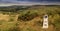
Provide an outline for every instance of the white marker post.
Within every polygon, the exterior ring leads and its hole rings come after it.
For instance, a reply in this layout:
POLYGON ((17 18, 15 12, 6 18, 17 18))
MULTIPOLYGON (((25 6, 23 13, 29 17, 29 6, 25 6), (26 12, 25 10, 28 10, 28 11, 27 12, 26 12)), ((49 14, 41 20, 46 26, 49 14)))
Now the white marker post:
POLYGON ((43 20, 43 29, 47 29, 48 27, 48 15, 44 15, 43 20))

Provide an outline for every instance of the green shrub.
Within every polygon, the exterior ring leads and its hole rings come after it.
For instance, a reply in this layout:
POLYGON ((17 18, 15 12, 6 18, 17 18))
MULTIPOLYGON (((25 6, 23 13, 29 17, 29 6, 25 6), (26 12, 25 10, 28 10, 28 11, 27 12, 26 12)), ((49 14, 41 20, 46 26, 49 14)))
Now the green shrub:
POLYGON ((24 21, 28 21, 33 19, 34 18, 38 16, 38 14, 36 13, 31 13, 33 14, 28 13, 24 14, 26 15, 18 16, 18 21, 20 19, 24 21))
POLYGON ((56 31, 60 31, 60 17, 58 18, 56 18, 54 22, 55 25, 55 29, 56 31))

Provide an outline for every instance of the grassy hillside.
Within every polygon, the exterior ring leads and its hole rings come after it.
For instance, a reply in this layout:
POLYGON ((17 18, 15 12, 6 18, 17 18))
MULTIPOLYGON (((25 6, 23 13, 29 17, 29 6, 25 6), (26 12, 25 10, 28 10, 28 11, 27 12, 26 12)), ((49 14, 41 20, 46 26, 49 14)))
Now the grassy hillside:
POLYGON ((35 5, 37 6, 32 6, 28 7, 30 6, 26 7, 24 7, 18 6, 20 7, 15 6, 17 7, 4 7, 0 8, 0 31, 46 31, 42 28, 43 24, 43 17, 46 13, 48 15, 49 21, 49 28, 45 30, 48 31, 60 31, 60 6, 50 5, 51 6, 46 5, 48 6, 40 5, 42 6, 38 5, 35 5))

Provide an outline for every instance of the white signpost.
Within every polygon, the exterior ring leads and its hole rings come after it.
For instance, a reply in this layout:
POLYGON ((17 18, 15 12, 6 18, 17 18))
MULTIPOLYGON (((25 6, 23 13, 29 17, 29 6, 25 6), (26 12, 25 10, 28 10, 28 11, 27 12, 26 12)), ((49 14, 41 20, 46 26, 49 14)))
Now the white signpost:
POLYGON ((48 28, 48 15, 44 15, 43 20, 43 28, 46 29, 48 28))

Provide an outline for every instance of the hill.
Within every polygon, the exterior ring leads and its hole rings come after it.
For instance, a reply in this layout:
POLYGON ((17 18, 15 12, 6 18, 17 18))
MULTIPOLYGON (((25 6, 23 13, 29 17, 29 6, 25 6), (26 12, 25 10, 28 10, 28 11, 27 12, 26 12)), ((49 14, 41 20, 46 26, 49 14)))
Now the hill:
POLYGON ((45 30, 48 31, 60 31, 60 6, 58 5, 35 5, 33 6, 14 6, 4 7, 0 7, 0 31, 44 31, 44 29, 42 29, 43 23, 43 17, 46 13, 48 16, 49 21, 48 19, 49 22, 49 28, 45 30))

